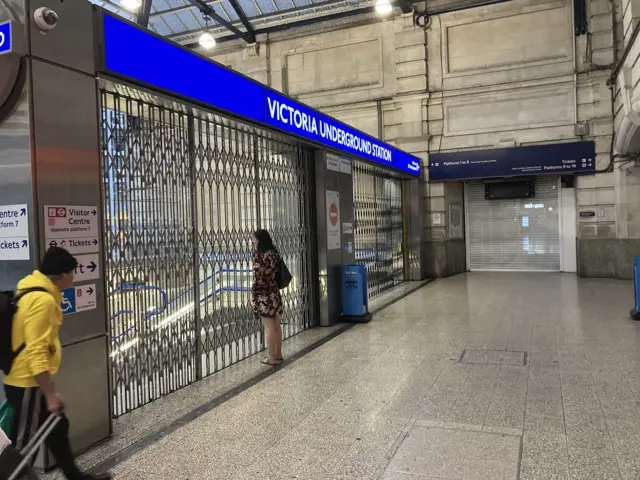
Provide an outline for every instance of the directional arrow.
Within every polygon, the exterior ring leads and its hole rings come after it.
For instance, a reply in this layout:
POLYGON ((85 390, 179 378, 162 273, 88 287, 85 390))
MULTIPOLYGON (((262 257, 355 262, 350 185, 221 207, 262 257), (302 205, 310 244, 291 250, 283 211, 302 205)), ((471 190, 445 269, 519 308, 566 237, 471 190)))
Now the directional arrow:
POLYGON ((26 208, 22 208, 20 214, 22 216, 26 216, 27 211, 26 208))
POLYGON ((25 248, 28 246, 28 242, 27 240, 23 240, 22 243, 22 247, 25 248))
POLYGON ((91 212, 93 216, 96 216, 97 215, 97 211, 95 209, 91 212))
POLYGON ((87 293, 90 295, 92 295, 94 292, 93 288, 89 287, 87 290, 87 293))
POLYGON ((91 272, 92 273, 96 270, 97 266, 95 263, 95 262, 92 261, 91 263, 87 265, 87 267, 91 272))
POLYGON ((96 239, 93 240, 93 245, 98 245, 98 240, 96 239))

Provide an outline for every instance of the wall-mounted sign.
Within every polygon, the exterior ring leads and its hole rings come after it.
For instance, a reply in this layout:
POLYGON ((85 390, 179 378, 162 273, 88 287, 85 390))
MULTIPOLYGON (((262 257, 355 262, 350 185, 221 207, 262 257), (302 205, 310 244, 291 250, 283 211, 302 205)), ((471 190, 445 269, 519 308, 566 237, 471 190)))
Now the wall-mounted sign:
POLYGON ((249 120, 267 125, 314 142, 324 147, 361 158, 415 176, 420 176, 420 159, 365 134, 236 72, 230 70, 185 48, 105 13, 103 17, 104 70, 111 74, 144 84, 249 120), (206 78, 207 82, 194 82, 192 78, 206 78), (190 72, 188 78, 182 74, 186 71, 190 72), (168 71, 166 65, 173 66, 168 71))
POLYGON ((62 247, 74 255, 86 253, 99 253, 99 210, 97 206, 63 206, 49 205, 44 207, 45 222, 45 242, 47 247, 62 247))
POLYGON ((10 53, 12 52, 12 22, 5 22, 0 25, 0 55, 10 53))
POLYGON ((353 234, 354 231, 353 224, 354 223, 346 222, 344 223, 343 224, 343 234, 348 235, 353 234))
POLYGON ((431 217, 431 221, 432 225, 438 226, 442 224, 442 214, 438 213, 432 213, 431 217))
POLYGON ((453 203, 449 205, 449 235, 450 239, 464 239, 463 229, 462 206, 461 204, 453 204, 453 203))
POLYGON ((91 254, 87 255, 79 255, 75 258, 78 262, 78 266, 76 269, 74 279, 75 282, 83 282, 88 280, 92 280, 100 278, 99 261, 99 254, 91 254))
POLYGON ((582 211, 579 213, 580 217, 594 217, 596 216, 596 212, 594 211, 582 211))
POLYGON ((339 192, 327 190, 326 193, 327 230, 327 250, 335 250, 340 249, 341 245, 340 222, 340 209, 339 192))
POLYGON ((68 315, 90 310, 96 309, 96 299, 97 297, 95 284, 69 288, 62 291, 62 298, 61 307, 64 315, 68 315))
POLYGON ((345 159, 341 158, 340 161, 340 171, 349 175, 351 175, 352 171, 352 165, 350 160, 345 159))
POLYGON ((595 142, 591 141, 541 145, 513 148, 467 151, 448 153, 432 154, 429 158, 429 180, 434 181, 466 180, 552 174, 559 175, 570 175, 580 173, 594 173, 596 168, 596 161, 595 142))
POLYGON ((338 172, 340 171, 340 162, 339 158, 331 155, 327 155, 326 160, 326 166, 327 170, 338 172))
POLYGON ((0 55, 13 54, 20 56, 25 55, 25 35, 24 26, 18 22, 11 20, 3 22, 0 22, 0 55))
POLYGON ((30 256, 29 244, 28 211, 28 207, 25 203, 18 205, 14 205, 0 206, 0 260, 29 260, 30 256))

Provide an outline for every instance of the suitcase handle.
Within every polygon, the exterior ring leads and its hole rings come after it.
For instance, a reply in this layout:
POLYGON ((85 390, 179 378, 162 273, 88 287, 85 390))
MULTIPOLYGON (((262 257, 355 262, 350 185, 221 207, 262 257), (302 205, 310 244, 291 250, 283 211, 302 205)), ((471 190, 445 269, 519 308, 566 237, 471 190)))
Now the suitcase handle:
POLYGON ((23 470, 30 462, 32 457, 35 455, 42 444, 61 420, 60 416, 56 414, 51 414, 30 440, 26 446, 20 452, 23 457, 23 459, 11 476, 10 476, 8 480, 16 480, 23 470))

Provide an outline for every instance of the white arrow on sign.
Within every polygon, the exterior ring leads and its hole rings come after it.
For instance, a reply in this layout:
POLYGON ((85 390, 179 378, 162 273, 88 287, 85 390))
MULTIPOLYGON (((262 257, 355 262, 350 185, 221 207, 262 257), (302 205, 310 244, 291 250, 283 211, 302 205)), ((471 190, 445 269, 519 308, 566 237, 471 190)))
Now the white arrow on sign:
POLYGON ((0 47, 2 47, 4 45, 5 41, 5 37, 4 33, 0 32, 0 47))

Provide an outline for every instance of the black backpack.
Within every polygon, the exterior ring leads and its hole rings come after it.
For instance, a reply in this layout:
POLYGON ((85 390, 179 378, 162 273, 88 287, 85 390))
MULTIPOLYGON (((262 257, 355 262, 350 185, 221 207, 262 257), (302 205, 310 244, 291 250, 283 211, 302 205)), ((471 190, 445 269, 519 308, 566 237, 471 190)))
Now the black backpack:
POLYGON ((17 303, 24 295, 34 292, 46 292, 45 288, 36 288, 27 289, 20 291, 16 294, 12 291, 4 292, 0 292, 0 368, 6 376, 9 374, 12 364, 15 359, 24 349, 26 345, 24 344, 19 347, 17 351, 13 352, 12 342, 13 318, 17 311, 17 303))

